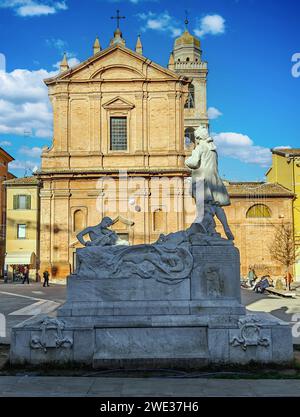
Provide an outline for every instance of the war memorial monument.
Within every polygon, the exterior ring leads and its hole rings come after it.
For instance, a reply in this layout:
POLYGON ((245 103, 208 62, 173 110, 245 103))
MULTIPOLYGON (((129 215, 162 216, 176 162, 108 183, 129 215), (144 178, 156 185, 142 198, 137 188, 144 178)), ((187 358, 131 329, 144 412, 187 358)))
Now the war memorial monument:
POLYGON ((289 325, 266 313, 249 314, 241 304, 239 251, 234 245, 234 238, 227 221, 223 206, 231 205, 228 194, 218 172, 218 157, 215 145, 206 127, 200 126, 196 133, 196 147, 185 163, 192 175, 192 195, 197 205, 197 216, 194 222, 188 229, 167 235, 161 235, 156 243, 130 246, 120 239, 116 233, 109 229, 112 220, 106 216, 97 226, 87 228, 78 234, 78 239, 84 247, 77 250, 77 270, 68 278, 66 303, 59 308, 56 317, 37 316, 13 328, 10 357, 11 364, 62 364, 73 363, 84 364, 98 368, 149 368, 164 367, 192 369, 211 364, 246 364, 252 361, 259 363, 287 363, 293 359, 292 335, 289 325), (215 217, 221 222, 227 239, 221 237, 216 231, 215 217))

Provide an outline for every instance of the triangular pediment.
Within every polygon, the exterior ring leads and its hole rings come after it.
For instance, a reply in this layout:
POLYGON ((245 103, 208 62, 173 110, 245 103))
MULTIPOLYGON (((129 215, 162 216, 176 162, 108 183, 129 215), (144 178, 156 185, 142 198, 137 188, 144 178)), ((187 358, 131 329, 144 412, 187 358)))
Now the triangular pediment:
POLYGON ((103 105, 103 108, 108 109, 123 109, 130 110, 134 108, 136 106, 127 100, 126 100, 119 96, 118 96, 113 99, 108 101, 108 102, 103 105))
POLYGON ((133 226, 135 224, 134 221, 133 221, 122 216, 117 216, 113 221, 113 225, 117 224, 119 222, 124 224, 128 226, 133 226))
POLYGON ((59 74, 56 76, 45 80, 46 85, 50 85, 59 82, 64 82, 90 80, 120 79, 124 78, 139 79, 158 79, 179 80, 183 78, 174 72, 155 63, 149 59, 133 51, 122 45, 117 44, 99 52, 87 60, 72 68, 59 74))

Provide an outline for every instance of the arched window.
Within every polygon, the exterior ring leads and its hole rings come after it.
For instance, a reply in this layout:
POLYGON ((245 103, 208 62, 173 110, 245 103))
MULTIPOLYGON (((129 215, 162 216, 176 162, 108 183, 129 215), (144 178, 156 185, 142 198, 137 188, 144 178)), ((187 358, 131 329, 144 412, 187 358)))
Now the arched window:
POLYGON ((164 231, 165 227, 164 222, 164 214, 162 210, 160 209, 158 209, 154 211, 153 216, 153 230, 156 231, 164 231))
POLYGON ((195 89, 193 84, 190 84, 189 87, 188 97, 186 102, 185 104, 185 108, 189 108, 188 109, 196 107, 195 106, 195 89))
POLYGON ((74 212, 73 229, 74 232, 78 232, 83 230, 85 226, 84 215, 83 211, 79 209, 74 212))
POLYGON ((195 129, 191 127, 189 127, 185 129, 185 145, 188 146, 192 143, 196 142, 195 141, 195 129))
POLYGON ((189 62, 190 60, 190 58, 188 56, 186 59, 186 62, 189 62))
POLYGON ((246 217, 249 218, 270 218, 271 216, 271 211, 269 207, 263 204, 256 204, 249 208, 249 209, 247 212, 246 217))

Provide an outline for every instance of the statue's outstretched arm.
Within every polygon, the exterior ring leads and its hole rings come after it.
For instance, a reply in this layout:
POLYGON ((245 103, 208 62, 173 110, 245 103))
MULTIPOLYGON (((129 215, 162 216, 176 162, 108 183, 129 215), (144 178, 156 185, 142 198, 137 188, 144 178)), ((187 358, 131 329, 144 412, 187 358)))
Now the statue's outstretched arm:
POLYGON ((77 236, 76 236, 78 240, 81 244, 85 246, 86 244, 85 239, 84 241, 84 236, 88 234, 91 230, 92 228, 90 227, 85 228, 84 230, 77 234, 77 236))
POLYGON ((191 157, 190 156, 187 160, 186 158, 185 164, 188 168, 193 169, 197 169, 200 167, 201 157, 201 152, 199 146, 197 146, 193 151, 191 157))

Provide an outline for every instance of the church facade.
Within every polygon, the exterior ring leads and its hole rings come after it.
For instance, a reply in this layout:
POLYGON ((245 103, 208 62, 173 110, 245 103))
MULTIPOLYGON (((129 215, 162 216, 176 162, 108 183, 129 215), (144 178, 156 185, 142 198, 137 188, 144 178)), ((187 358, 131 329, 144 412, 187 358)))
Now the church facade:
MULTIPOLYGON (((98 223, 103 216, 110 216, 114 221, 113 229, 132 244, 153 242, 163 233, 168 233, 185 228, 193 220, 194 210, 189 195, 185 204, 185 178, 189 175, 183 164, 187 154, 184 141, 185 111, 191 116, 192 108, 185 108, 190 92, 189 88, 191 80, 175 68, 166 69, 143 56, 141 41, 139 37, 134 51, 126 47, 121 31, 117 28, 108 48, 101 50, 100 42, 96 38, 93 56, 73 69, 69 69, 66 57, 62 60, 60 74, 53 78, 45 80, 53 108, 54 126, 52 147, 43 150, 41 169, 38 175, 44 185, 41 191, 41 241, 40 246, 41 260, 40 269, 51 268, 53 277, 58 279, 66 277, 76 266, 75 252, 78 245, 76 234, 86 226, 98 223)), ((196 116, 205 118, 207 104, 202 102, 202 113, 196 116)), ((198 95, 200 87, 194 87, 198 95)))

